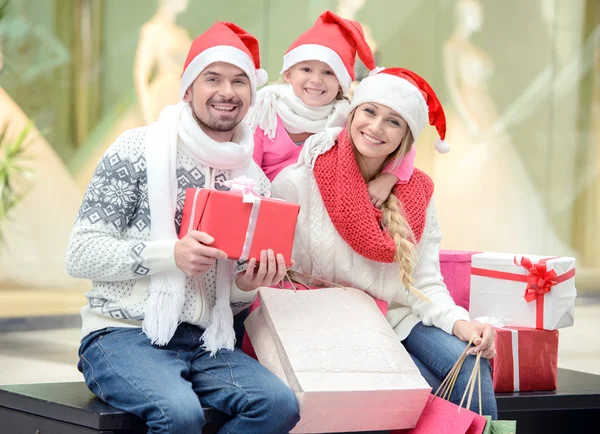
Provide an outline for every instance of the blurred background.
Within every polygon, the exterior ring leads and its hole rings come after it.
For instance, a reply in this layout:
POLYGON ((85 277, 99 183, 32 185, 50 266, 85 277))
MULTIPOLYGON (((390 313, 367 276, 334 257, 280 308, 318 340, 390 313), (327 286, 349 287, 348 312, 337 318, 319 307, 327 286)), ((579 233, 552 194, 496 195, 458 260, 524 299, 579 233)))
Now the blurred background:
MULTIPOLYGON (((102 154, 122 131, 155 121, 164 105, 177 102, 181 70, 191 41, 216 21, 232 21, 254 34, 260 40, 262 64, 274 82, 278 77, 285 49, 327 9, 361 23, 380 66, 402 66, 416 71, 430 82, 445 106, 451 153, 438 155, 433 148, 434 129, 419 137, 417 165, 435 179, 438 214, 443 234, 442 248, 576 257, 579 297, 576 326, 561 331, 560 365, 600 373, 600 344, 580 345, 600 327, 600 223, 600 0, 219 0, 0 0, 0 366, 0 383, 40 381, 41 367, 52 368, 44 381, 80 379, 76 369, 79 315, 89 283, 72 279, 65 273, 64 256, 70 231, 86 187, 102 154)), ((368 73, 358 64, 358 79, 368 73)))

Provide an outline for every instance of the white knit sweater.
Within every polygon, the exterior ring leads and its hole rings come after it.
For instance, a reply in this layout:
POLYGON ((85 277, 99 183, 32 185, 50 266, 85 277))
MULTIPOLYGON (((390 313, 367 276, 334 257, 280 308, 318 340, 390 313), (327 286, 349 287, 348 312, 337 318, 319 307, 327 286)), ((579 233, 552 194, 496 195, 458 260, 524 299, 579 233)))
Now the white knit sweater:
POLYGON ((370 260, 353 251, 338 233, 332 223, 324 206, 317 183, 309 166, 301 164, 296 164, 283 170, 273 181, 273 193, 275 197, 300 204, 301 208, 297 225, 293 256, 296 262, 295 269, 299 272, 342 285, 358 288, 389 304, 387 318, 400 340, 404 340, 409 334, 412 328, 420 321, 429 326, 437 326, 451 335, 456 320, 470 320, 466 310, 456 305, 447 290, 440 273, 439 250, 441 234, 432 199, 428 205, 426 223, 422 237, 416 248, 417 264, 413 272, 414 286, 425 294, 433 303, 426 302, 409 293, 399 279, 399 265, 395 263, 383 263, 370 260))
MULTIPOLYGON (((151 275, 158 272, 175 269, 174 248, 176 241, 150 241, 151 214, 149 209, 146 166, 144 155, 144 139, 149 127, 144 127, 124 132, 108 149, 98 166, 87 190, 70 239, 66 261, 68 273, 73 277, 93 280, 93 289, 86 294, 89 303, 81 309, 82 323, 82 337, 93 331, 108 327, 140 327, 144 318, 144 309, 151 275)), ((197 325, 204 329, 208 324, 210 313, 215 302, 215 267, 200 277, 186 279, 185 303, 180 321, 197 325)), ((205 167, 201 165, 183 143, 179 140, 177 156, 178 200, 175 220, 178 231, 181 221, 181 213, 186 188, 201 187, 205 185, 205 167)), ((236 314, 253 302, 257 291, 246 292, 239 290, 233 280, 231 288, 231 307, 236 314)), ((224 181, 231 178, 231 171, 211 169, 211 178, 206 185, 211 185, 213 181, 224 181)), ((257 185, 263 192, 270 187, 269 181, 260 170, 255 170, 261 175, 257 185)), ((244 264, 238 264, 237 271, 244 269, 244 264)), ((255 165, 252 159, 249 164, 255 165)))

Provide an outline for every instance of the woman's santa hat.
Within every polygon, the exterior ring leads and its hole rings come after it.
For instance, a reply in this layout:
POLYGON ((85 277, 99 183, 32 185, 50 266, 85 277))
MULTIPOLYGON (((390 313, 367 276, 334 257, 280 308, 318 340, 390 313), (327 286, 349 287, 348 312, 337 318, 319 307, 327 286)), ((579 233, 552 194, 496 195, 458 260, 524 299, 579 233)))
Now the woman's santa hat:
POLYGON ((355 89, 351 103, 351 110, 364 103, 370 102, 382 104, 397 112, 407 122, 415 142, 419 134, 424 127, 428 123, 435 127, 439 135, 439 139, 435 142, 435 147, 439 153, 449 152, 449 145, 445 142, 446 126, 445 115, 440 101, 427 81, 412 71, 402 68, 389 68, 382 70, 363 79, 355 89))
POLYGON ((250 81, 252 92, 252 101, 254 101, 257 87, 266 83, 268 78, 267 72, 260 68, 260 60, 258 40, 254 36, 235 24, 227 22, 217 22, 193 41, 186 59, 181 79, 180 95, 182 99, 190 86, 206 67, 215 62, 225 62, 233 65, 245 72, 250 81))
POLYGON ((373 70, 375 66, 373 55, 365 39, 361 25, 357 22, 342 18, 330 11, 326 11, 319 16, 314 26, 298 37, 287 50, 284 57, 281 75, 297 63, 310 60, 317 60, 325 63, 332 68, 341 86, 343 93, 347 93, 354 78, 354 65, 357 52, 362 61, 369 70, 373 70))

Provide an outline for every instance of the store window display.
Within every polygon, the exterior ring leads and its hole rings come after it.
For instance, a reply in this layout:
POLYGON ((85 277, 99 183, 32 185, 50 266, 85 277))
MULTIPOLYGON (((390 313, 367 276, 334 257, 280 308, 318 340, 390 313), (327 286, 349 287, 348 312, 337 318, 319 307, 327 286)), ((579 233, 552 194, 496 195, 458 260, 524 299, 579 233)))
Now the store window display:
POLYGON ((133 70, 136 101, 118 118, 114 122, 108 131, 103 134, 101 142, 87 158, 87 162, 77 172, 76 177, 78 185, 85 189, 93 174, 97 163, 110 145, 123 131, 150 124, 158 120, 161 108, 179 102, 179 86, 181 74, 181 66, 186 60, 187 48, 192 43, 187 30, 176 23, 176 19, 189 8, 189 0, 160 0, 156 11, 152 18, 141 26, 133 70))
POLYGON ((437 203, 441 225, 445 228, 442 244, 448 248, 471 250, 514 251, 540 254, 573 255, 572 251, 556 234, 546 214, 540 195, 536 190, 508 133, 503 129, 490 136, 489 130, 497 121, 499 114, 488 87, 488 83, 494 71, 494 65, 488 55, 471 41, 471 36, 483 27, 483 10, 480 2, 475 0, 461 0, 456 3, 456 19, 454 32, 444 45, 444 73, 454 110, 448 110, 448 141, 452 147, 452 152, 435 157, 433 173, 437 191, 437 203))
MULTIPOLYGON (((338 0, 337 10, 336 13, 343 18, 350 20, 357 21, 357 13, 366 6, 368 0, 338 0)), ((351 98, 356 87, 362 79, 368 76, 370 71, 359 58, 357 60, 354 71, 355 73, 355 78, 346 97, 351 98)), ((372 34, 370 27, 364 23, 360 22, 365 40, 372 52, 376 65, 378 65, 380 54, 378 50, 378 45, 372 34)))
MULTIPOLYGON (((26 194, 21 202, 13 208, 5 220, 1 222, 3 239, 0 243, 0 288, 34 288, 43 287, 64 289, 82 284, 66 274, 64 256, 72 226, 83 193, 78 188, 62 162, 46 139, 33 126, 28 135, 26 141, 26 166, 32 172, 32 177, 29 181, 26 194)), ((6 140, 14 140, 31 121, 12 98, 0 86, 0 126, 8 126, 6 140)), ((0 60, 4 57, 0 40, 0 60)))

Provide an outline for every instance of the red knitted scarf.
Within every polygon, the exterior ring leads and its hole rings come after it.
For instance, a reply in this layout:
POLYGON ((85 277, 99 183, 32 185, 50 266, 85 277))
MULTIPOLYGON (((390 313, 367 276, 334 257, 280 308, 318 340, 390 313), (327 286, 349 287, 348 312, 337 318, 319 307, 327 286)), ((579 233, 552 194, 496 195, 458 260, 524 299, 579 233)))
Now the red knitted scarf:
MULTIPOLYGON (((331 220, 338 233, 351 247, 356 252, 366 258, 379 262, 393 262, 396 249, 393 239, 381 225, 382 212, 373 206, 370 201, 366 184, 361 174, 353 152, 352 145, 349 139, 347 129, 340 134, 336 145, 332 149, 318 157, 315 162, 314 174, 321 196, 331 220)), ((396 185, 393 192, 403 205, 405 216, 414 234, 417 243, 421 238, 425 225, 427 207, 433 193, 433 180, 416 168, 408 183, 396 185)))

